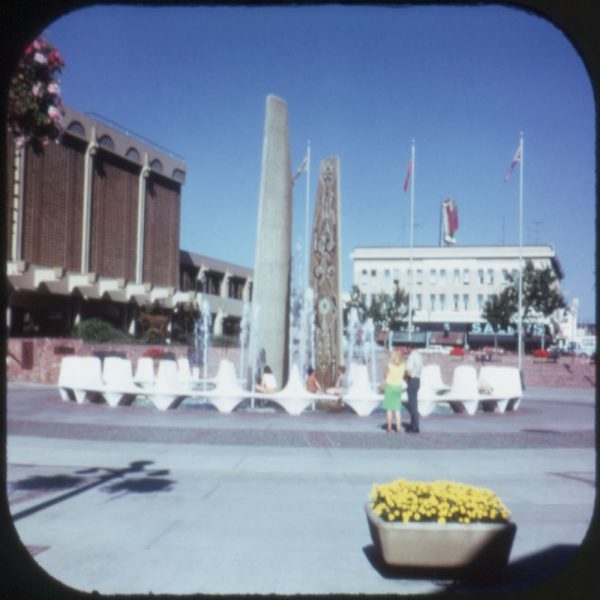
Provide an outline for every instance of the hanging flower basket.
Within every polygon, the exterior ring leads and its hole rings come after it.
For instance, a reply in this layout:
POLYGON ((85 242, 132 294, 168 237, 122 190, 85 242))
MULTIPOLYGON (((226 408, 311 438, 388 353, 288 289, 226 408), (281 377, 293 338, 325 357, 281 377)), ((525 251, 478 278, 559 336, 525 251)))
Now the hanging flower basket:
POLYGON ((473 573, 492 572, 506 567, 516 532, 516 524, 510 521, 510 513, 497 496, 489 490, 447 481, 428 483, 399 480, 388 484, 373 485, 370 501, 366 503, 365 508, 370 533, 374 544, 387 565, 412 569, 431 569, 473 573))

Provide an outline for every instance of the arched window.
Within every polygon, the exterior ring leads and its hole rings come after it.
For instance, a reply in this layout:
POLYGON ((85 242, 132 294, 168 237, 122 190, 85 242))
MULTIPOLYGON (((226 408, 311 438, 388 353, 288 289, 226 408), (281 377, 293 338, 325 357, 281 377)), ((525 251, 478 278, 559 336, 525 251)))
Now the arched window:
POLYGON ((73 121, 68 125, 67 129, 67 133, 68 132, 81 137, 85 137, 85 130, 81 123, 77 121, 73 121))
POLYGON ((103 135, 98 141, 99 146, 106 148, 110 150, 114 150, 114 143, 112 139, 107 135, 103 135))
POLYGON ((141 162, 141 158, 139 152, 134 147, 130 147, 127 151, 125 156, 129 159, 136 162, 141 162))
POLYGON ((185 173, 183 170, 175 168, 172 174, 172 178, 177 181, 181 183, 183 183, 185 179, 185 173))
POLYGON ((151 169, 159 173, 163 173, 163 166, 161 162, 157 159, 154 159, 150 164, 151 169))

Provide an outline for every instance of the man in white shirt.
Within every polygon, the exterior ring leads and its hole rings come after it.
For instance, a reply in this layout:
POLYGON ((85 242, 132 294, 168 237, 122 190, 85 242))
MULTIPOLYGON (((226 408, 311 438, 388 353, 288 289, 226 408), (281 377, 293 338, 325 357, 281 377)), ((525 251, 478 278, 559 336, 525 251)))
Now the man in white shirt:
POLYGON ((420 378, 422 367, 422 358, 419 352, 411 345, 408 346, 409 354, 405 367, 407 382, 408 404, 411 421, 407 431, 413 433, 419 433, 419 417, 417 396, 420 385, 420 378))

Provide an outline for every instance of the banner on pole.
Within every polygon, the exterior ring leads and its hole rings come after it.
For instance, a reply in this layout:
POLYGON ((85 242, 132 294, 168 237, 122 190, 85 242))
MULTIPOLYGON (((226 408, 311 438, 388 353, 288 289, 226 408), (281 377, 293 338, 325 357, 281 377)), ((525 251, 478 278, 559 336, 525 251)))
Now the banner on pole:
POLYGON ((444 227, 444 240, 449 244, 456 244, 455 233, 459 229, 458 213, 456 203, 452 198, 448 198, 442 202, 442 216, 444 227))

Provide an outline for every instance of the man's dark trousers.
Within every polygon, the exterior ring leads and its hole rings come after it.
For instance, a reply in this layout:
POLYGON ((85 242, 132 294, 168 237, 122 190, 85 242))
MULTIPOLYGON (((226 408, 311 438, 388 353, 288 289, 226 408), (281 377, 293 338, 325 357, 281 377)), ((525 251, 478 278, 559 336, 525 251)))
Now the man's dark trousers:
POLYGON ((410 377, 407 382, 408 401, 408 405, 411 418, 410 429, 417 432, 419 431, 419 417, 417 396, 420 385, 420 378, 414 377, 410 377))

